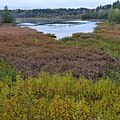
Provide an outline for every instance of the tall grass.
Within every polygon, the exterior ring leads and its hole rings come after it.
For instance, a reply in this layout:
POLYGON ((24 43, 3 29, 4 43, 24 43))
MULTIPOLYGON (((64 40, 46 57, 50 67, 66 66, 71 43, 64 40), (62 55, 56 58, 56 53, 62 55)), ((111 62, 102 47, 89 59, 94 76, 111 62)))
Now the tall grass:
POLYGON ((87 80, 83 78, 77 79, 73 78, 73 77, 71 73, 69 73, 63 76, 57 75, 59 74, 52 75, 52 76, 47 73, 43 72, 38 78, 28 78, 26 81, 21 78, 17 75, 17 81, 10 86, 1 80, 0 85, 0 119, 3 120, 119 120, 120 118, 120 85, 112 82, 109 78, 104 80, 102 79, 95 83, 91 81, 87 80))

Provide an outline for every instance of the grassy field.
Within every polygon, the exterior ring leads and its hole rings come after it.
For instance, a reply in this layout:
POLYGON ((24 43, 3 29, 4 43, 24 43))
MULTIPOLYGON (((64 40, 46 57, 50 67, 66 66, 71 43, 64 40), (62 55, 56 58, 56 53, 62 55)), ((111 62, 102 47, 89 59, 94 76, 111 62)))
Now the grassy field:
POLYGON ((96 29, 93 33, 77 33, 70 37, 65 38, 60 41, 57 41, 42 33, 26 28, 13 27, 4 25, 0 27, 0 120, 119 120, 120 118, 120 25, 110 25, 106 23, 101 23, 96 29))

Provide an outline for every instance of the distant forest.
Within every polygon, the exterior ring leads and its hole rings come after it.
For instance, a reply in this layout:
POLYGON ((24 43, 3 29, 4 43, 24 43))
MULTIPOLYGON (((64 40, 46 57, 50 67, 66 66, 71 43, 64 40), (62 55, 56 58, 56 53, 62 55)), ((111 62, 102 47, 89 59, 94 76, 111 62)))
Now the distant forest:
MULTIPOLYGON (((80 8, 74 9, 70 8, 66 9, 67 8, 51 9, 38 9, 24 10, 18 9, 14 10, 10 10, 10 11, 14 16, 16 18, 42 18, 40 17, 50 18, 67 19, 108 19, 109 13, 111 9, 118 9, 116 8, 120 9, 120 1, 118 0, 119 1, 112 3, 114 4, 109 4, 102 6, 101 5, 96 8, 96 9, 80 8)), ((0 10, 0 13, 2 13, 2 10, 0 10)))

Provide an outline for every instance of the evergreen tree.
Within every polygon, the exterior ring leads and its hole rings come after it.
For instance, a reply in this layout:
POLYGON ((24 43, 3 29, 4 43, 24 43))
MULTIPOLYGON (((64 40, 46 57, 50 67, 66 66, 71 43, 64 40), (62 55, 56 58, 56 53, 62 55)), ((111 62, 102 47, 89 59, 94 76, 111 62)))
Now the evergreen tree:
POLYGON ((7 4, 4 8, 3 13, 2 11, 1 19, 2 23, 13 23, 14 22, 14 18, 12 14, 8 9, 7 4))

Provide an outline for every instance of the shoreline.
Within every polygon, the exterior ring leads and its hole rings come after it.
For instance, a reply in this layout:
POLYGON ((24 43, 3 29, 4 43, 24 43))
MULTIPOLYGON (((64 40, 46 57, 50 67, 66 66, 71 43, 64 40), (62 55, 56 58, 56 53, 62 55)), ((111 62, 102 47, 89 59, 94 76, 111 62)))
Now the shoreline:
POLYGON ((67 21, 55 22, 55 23, 53 22, 52 24, 52 22, 48 24, 48 23, 41 25, 33 23, 22 23, 17 25, 21 27, 26 27, 37 30, 39 32, 43 32, 45 34, 49 34, 50 36, 50 33, 53 37, 54 39, 56 35, 56 40, 58 40, 62 39, 66 37, 71 37, 73 34, 78 33, 91 33, 95 31, 93 30, 97 27, 97 23, 99 22, 87 21, 75 20, 71 20, 71 21, 69 20, 67 21), (91 26, 91 28, 89 27, 88 29, 87 26, 91 26), (75 25, 73 26, 71 27, 71 25, 75 25), (69 24, 70 26, 68 26, 69 24), (64 29, 64 33, 63 31, 64 29))

